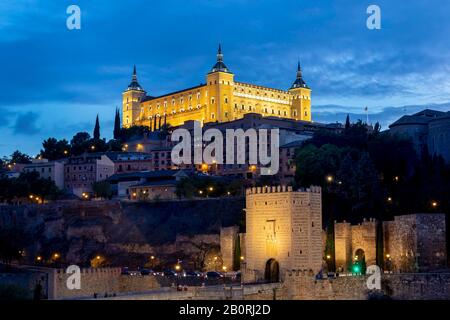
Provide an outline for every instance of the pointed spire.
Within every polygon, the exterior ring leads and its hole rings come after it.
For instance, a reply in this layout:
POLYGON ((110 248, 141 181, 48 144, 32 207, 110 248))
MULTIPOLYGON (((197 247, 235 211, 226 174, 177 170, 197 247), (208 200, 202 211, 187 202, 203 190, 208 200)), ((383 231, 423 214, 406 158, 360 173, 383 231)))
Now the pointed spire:
POLYGON ((134 90, 141 91, 145 91, 140 85, 137 80, 137 76, 136 65, 134 65, 133 69, 132 80, 127 89, 128 90, 134 90))
POLYGON ((308 88, 308 87, 303 79, 302 75, 302 71, 300 63, 300 59, 298 62, 297 70, 296 79, 293 84, 292 83, 291 89, 296 88, 308 88))
POLYGON ((230 72, 225 64, 224 65, 223 58, 223 54, 220 42, 219 45, 217 53, 217 59, 216 64, 215 64, 210 72, 210 73, 217 72, 230 72))

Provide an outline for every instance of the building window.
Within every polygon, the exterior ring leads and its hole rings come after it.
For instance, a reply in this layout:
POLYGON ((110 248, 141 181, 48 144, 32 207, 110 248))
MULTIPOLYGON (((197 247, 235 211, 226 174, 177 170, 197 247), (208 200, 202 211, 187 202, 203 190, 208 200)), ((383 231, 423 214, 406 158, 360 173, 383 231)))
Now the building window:
POLYGON ((215 119, 215 114, 213 113, 211 113, 211 119, 215 119))
POLYGON ((213 96, 211 99, 211 104, 214 104, 215 102, 215 100, 213 96))
POLYGON ((305 117, 308 115, 306 110, 304 113, 305 117))
POLYGON ((225 98, 225 102, 227 105, 228 102, 228 98, 225 98))

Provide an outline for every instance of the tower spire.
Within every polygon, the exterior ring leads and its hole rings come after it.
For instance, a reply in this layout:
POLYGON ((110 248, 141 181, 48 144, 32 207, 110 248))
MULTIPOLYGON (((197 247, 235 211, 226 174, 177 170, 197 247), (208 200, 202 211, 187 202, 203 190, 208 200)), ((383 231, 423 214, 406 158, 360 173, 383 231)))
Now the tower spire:
POLYGON ((132 80, 127 89, 127 91, 130 90, 145 91, 140 85, 138 82, 137 77, 136 65, 134 65, 133 70, 132 76, 132 80))
POLYGON ((296 88, 300 88, 300 87, 304 88, 308 88, 308 87, 303 79, 302 75, 302 71, 300 61, 299 59, 297 69, 296 79, 293 84, 292 83, 291 89, 296 88))
POLYGON ((230 72, 226 65, 224 64, 223 59, 223 54, 221 44, 219 43, 217 54, 217 59, 216 63, 211 70, 210 73, 217 72, 225 72, 229 73, 230 72))

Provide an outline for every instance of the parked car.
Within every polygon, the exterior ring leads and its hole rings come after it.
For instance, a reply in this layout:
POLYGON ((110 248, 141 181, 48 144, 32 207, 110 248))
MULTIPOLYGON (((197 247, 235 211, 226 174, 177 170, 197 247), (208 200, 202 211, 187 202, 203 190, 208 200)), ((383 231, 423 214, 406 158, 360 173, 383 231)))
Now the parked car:
POLYGON ((155 275, 155 272, 153 270, 144 268, 140 270, 141 274, 141 275, 145 276, 143 275, 155 275))
POLYGON ((220 273, 215 271, 210 271, 206 273, 206 278, 209 279, 218 279, 223 278, 223 274, 220 273))
POLYGON ((177 275, 177 273, 175 271, 171 270, 165 270, 163 273, 164 276, 169 277, 176 277, 177 275))
POLYGON ((199 272, 195 271, 188 271, 184 272, 183 276, 186 277, 200 277, 203 275, 199 272))

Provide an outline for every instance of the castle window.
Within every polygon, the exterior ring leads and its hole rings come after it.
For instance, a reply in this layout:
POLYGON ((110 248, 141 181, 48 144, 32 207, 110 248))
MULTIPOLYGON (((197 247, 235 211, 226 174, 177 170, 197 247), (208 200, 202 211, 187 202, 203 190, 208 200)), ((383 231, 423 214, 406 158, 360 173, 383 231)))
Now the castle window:
POLYGON ((215 100, 213 96, 211 99, 211 104, 214 104, 215 102, 215 100))
POLYGON ((314 222, 312 222, 311 227, 314 227, 314 222))
POLYGON ((167 101, 164 101, 164 108, 168 107, 167 106, 167 101))
POLYGON ((172 99, 172 105, 175 105, 175 99, 172 99))
POLYGON ((227 105, 228 102, 228 98, 225 98, 225 102, 227 105))
POLYGON ((235 105, 235 109, 238 109, 238 105, 236 103, 235 105))
POLYGON ((278 115, 281 115, 281 111, 279 109, 278 111, 278 115))
POLYGON ((193 100, 192 99, 192 95, 189 95, 189 101, 193 100))
POLYGON ((275 110, 273 108, 272 110, 272 114, 275 114, 275 110))
POLYGON ((266 108, 264 109, 265 113, 268 113, 268 109, 266 108))
POLYGON ((243 104, 241 107, 242 110, 245 110, 245 106, 243 104))
POLYGON ((214 119, 215 118, 215 114, 213 113, 211 113, 211 119, 214 119))
POLYGON ((306 116, 308 115, 306 110, 304 113, 305 117, 306 116))
POLYGON ((295 109, 293 113, 296 118, 297 115, 297 111, 295 109))
POLYGON ((228 112, 225 112, 225 117, 228 118, 228 112))
POLYGON ((200 99, 200 93, 197 93, 197 100, 200 99))
POLYGON ((249 106, 249 111, 252 111, 252 106, 249 106))
POLYGON ((287 116, 287 112, 285 110, 284 112, 284 116, 287 116))

